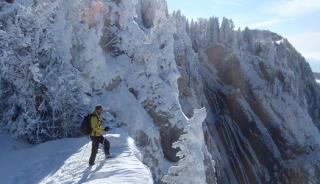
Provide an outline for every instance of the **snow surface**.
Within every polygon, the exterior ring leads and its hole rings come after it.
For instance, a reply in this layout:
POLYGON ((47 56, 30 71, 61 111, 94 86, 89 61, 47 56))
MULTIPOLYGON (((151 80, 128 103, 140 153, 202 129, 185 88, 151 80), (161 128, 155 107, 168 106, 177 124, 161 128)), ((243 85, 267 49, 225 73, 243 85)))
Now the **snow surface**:
POLYGON ((104 154, 100 145, 96 160, 96 165, 89 167, 88 162, 91 152, 91 141, 85 137, 79 138, 69 138, 47 142, 34 146, 22 140, 16 141, 11 139, 10 134, 0 134, 1 143, 0 150, 0 181, 7 184, 14 183, 71 183, 89 183, 93 184, 104 183, 131 183, 148 184, 153 182, 150 170, 145 165, 141 163, 141 154, 134 144, 134 140, 128 136, 126 132, 120 128, 116 128, 109 131, 105 136, 110 142, 111 146, 110 153, 116 157, 106 160, 104 158, 104 154), (81 160, 82 155, 83 159, 81 160))
POLYGON ((320 84, 320 80, 316 79, 316 82, 320 84))

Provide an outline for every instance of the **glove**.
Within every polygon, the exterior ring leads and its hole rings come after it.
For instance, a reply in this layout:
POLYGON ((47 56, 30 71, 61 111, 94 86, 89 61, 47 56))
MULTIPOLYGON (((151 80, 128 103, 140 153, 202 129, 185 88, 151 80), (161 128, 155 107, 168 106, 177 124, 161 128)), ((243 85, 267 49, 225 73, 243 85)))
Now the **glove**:
POLYGON ((107 125, 104 130, 104 131, 108 131, 109 129, 109 127, 107 125))

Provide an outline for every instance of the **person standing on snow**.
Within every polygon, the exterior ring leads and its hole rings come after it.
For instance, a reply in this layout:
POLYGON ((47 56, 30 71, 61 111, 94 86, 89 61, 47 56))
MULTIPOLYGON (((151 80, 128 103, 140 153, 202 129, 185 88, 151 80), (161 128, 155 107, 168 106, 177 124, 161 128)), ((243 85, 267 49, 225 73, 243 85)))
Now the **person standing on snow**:
POLYGON ((95 165, 95 161, 96 155, 98 151, 99 143, 104 145, 105 156, 106 158, 110 158, 111 157, 109 151, 110 147, 110 143, 106 138, 101 135, 104 131, 108 131, 109 129, 109 127, 108 126, 104 128, 101 127, 101 119, 100 115, 102 114, 103 110, 103 109, 102 105, 98 105, 94 108, 96 109, 90 114, 92 114, 90 122, 91 123, 92 131, 90 138, 92 142, 92 150, 91 155, 89 161, 89 165, 95 165))

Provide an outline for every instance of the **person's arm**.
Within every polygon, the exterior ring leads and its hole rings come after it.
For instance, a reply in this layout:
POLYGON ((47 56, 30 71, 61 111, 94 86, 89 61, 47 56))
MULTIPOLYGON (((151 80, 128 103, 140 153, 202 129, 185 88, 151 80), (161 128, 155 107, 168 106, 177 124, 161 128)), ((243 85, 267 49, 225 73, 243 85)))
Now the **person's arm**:
POLYGON ((92 116, 91 119, 91 126, 94 132, 95 130, 96 134, 102 134, 104 132, 104 128, 100 128, 102 127, 98 124, 98 118, 96 116, 92 116))

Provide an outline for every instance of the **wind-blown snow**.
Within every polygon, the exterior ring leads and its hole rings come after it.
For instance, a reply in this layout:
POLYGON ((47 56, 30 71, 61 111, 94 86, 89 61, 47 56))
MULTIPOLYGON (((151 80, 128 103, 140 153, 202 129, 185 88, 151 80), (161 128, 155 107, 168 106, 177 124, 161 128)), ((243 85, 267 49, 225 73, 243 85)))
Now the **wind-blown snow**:
POLYGON ((11 184, 12 183, 61 183, 108 183, 112 184, 117 183, 133 183, 146 184, 153 183, 150 171, 145 165, 141 163, 141 154, 135 146, 132 138, 128 137, 125 131, 120 128, 116 128, 109 131, 105 136, 110 142, 111 146, 110 153, 116 157, 109 159, 104 159, 104 154, 100 145, 96 160, 96 165, 89 167, 88 162, 91 152, 91 141, 85 137, 79 138, 70 138, 47 142, 36 146, 33 146, 22 140, 18 141, 12 140, 9 134, 0 134, 2 142, 0 149, 0 173, 1 183, 11 184), (80 161, 83 154, 82 162, 80 161))

